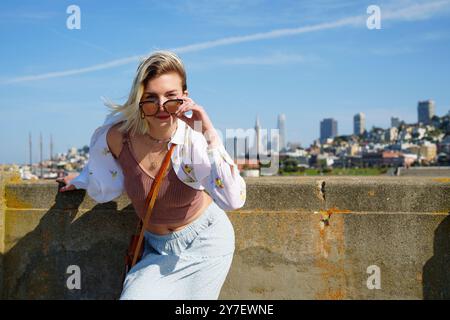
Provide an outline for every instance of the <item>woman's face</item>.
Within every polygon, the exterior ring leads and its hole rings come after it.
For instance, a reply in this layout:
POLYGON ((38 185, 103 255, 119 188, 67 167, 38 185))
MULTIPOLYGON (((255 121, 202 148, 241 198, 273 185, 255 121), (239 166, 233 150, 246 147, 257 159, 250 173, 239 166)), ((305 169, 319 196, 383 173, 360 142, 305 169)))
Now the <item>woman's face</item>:
POLYGON ((182 78, 175 72, 171 72, 152 79, 148 81, 144 89, 144 92, 141 101, 148 100, 153 100, 159 103, 159 110, 154 116, 146 116, 145 118, 148 123, 151 131, 170 128, 177 121, 177 117, 166 112, 162 106, 166 100, 184 97, 188 95, 188 91, 182 92, 182 78))

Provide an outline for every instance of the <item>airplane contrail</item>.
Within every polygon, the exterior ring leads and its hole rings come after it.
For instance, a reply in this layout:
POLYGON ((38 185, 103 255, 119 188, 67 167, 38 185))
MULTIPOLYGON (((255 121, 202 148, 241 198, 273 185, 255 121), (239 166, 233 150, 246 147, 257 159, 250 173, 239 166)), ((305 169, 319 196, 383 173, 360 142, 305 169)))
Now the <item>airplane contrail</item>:
MULTIPOLYGON (((262 40, 277 38, 330 29, 334 29, 340 27, 364 24, 369 15, 359 15, 340 19, 331 22, 327 22, 295 28, 276 29, 271 31, 241 36, 227 37, 215 40, 209 41, 168 49, 177 53, 195 52, 221 46, 225 46, 240 43, 262 40)), ((135 55, 103 63, 81 68, 46 73, 35 75, 31 75, 16 77, 0 81, 0 84, 6 84, 47 79, 87 73, 116 67, 137 62, 149 55, 143 54, 141 55, 135 55)), ((445 7, 450 4, 449 0, 430 2, 422 4, 416 4, 393 11, 381 12, 382 21, 387 20, 413 20, 425 18, 434 13, 439 12, 445 7)))

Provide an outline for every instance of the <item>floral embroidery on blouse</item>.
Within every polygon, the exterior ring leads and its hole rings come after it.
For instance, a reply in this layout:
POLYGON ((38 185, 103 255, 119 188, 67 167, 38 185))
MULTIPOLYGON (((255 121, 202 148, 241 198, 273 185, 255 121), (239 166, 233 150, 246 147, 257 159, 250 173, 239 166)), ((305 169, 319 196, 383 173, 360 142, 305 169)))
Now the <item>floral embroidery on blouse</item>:
POLYGON ((223 189, 224 187, 222 180, 218 177, 215 179, 215 185, 218 187, 223 189))
POLYGON ((192 178, 193 177, 188 176, 185 176, 187 177, 182 180, 187 183, 192 183, 196 181, 192 178))
POLYGON ((109 170, 110 174, 111 172, 112 178, 116 178, 117 176, 118 171, 117 173, 117 171, 109 170))
POLYGON ((186 174, 190 174, 192 171, 194 169, 187 164, 186 163, 183 167, 183 169, 186 174))

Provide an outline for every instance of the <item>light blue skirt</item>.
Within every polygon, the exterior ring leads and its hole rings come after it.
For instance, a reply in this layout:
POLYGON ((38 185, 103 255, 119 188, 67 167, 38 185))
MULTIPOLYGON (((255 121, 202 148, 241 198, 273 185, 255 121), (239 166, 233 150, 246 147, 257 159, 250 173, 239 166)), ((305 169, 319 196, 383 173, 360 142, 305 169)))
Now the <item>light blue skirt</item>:
POLYGON ((182 229, 165 235, 160 235, 146 231, 145 236, 143 258, 130 270, 125 279, 123 289, 119 300, 135 299, 144 300, 157 299, 172 300, 176 299, 185 300, 201 299, 210 300, 217 300, 231 265, 235 248, 235 238, 234 229, 225 211, 213 201, 198 218, 182 229))

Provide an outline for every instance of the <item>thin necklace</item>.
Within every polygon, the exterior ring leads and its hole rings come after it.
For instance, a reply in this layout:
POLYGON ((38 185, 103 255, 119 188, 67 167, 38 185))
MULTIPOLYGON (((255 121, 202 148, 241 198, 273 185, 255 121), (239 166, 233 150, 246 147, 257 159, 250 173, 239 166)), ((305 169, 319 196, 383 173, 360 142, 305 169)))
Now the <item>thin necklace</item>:
POLYGON ((171 139, 171 138, 164 140, 157 139, 153 137, 148 133, 147 132, 147 136, 152 140, 160 144, 169 142, 171 139))
POLYGON ((157 139, 153 137, 148 133, 146 135, 152 140, 160 144, 162 143, 166 143, 170 142, 171 138, 172 139, 176 132, 178 125, 177 126, 173 132, 170 138, 166 139, 157 139))

